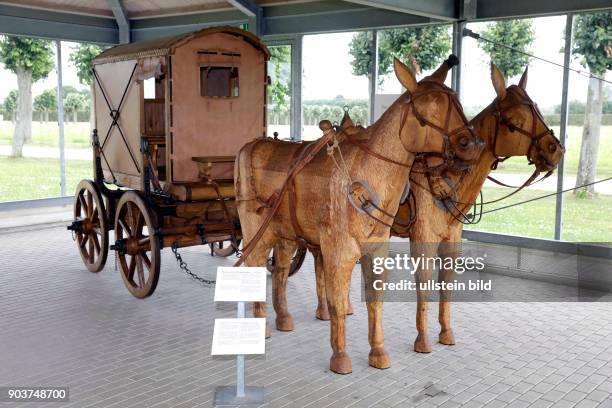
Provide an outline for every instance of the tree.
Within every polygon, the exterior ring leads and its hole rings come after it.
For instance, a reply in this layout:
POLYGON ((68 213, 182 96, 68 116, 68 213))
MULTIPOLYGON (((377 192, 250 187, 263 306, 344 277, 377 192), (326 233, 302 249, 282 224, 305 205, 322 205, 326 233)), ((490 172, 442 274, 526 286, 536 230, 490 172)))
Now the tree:
MULTIPOLYGON (((379 32, 378 60, 378 72, 379 78, 391 72, 394 57, 401 59, 418 72, 431 69, 438 65, 447 55, 451 49, 451 38, 448 26, 437 25, 433 26, 384 30, 379 32)), ((352 57, 353 74, 359 76, 367 76, 370 90, 372 85, 372 79, 371 75, 373 59, 372 52, 372 44, 373 38, 371 32, 358 32, 352 38, 349 51, 352 57)))
POLYGON ((277 117, 283 116, 283 112, 289 112, 290 90, 290 81, 288 73, 283 71, 283 65, 290 62, 291 48, 288 46, 275 46, 270 48, 271 55, 270 60, 271 83, 268 89, 268 93, 272 110, 277 117))
POLYGON ((5 36, 0 39, 0 60, 6 69, 16 74, 18 83, 19 94, 16 111, 17 115, 12 147, 12 156, 18 157, 22 156, 22 149, 25 142, 31 140, 32 117, 32 83, 46 77, 54 67, 53 56, 53 49, 50 41, 44 40, 11 36, 5 36))
POLYGON ((56 89, 48 89, 36 97, 34 99, 34 110, 41 113, 41 121, 48 122, 49 116, 49 112, 57 109, 57 94, 56 89))
POLYGON ((94 93, 93 90, 93 81, 94 81, 92 68, 93 66, 93 59, 102 52, 105 48, 98 45, 86 43, 82 43, 73 48, 69 60, 77 70, 77 75, 81 84, 89 86, 91 91, 91 96, 89 97, 90 123, 91 130, 93 130, 95 117, 94 119, 93 98, 94 93))
POLYGON ((477 44, 490 56, 492 62, 500 69, 506 78, 512 77, 522 73, 529 62, 530 58, 526 55, 515 51, 528 52, 535 37, 532 20, 528 19, 522 19, 520 20, 507 20, 499 21, 489 24, 485 30, 481 33, 482 37, 506 45, 511 48, 504 47, 485 41, 481 41, 477 44))
POLYGON ((78 112, 84 109, 87 104, 87 100, 83 94, 76 92, 71 93, 67 94, 64 100, 64 107, 67 114, 73 114, 73 122, 77 123, 78 119, 78 112))
MULTIPOLYGON (((599 149, 600 129, 604 95, 602 91, 603 81, 597 78, 605 75, 606 71, 612 69, 612 12, 603 13, 585 14, 577 16, 575 21, 574 40, 572 52, 575 56, 580 58, 580 63, 589 69, 590 73, 580 154, 576 183, 576 187, 595 181, 599 149)), ((575 194, 580 194, 588 197, 595 193, 594 185, 575 190, 575 194)))
MULTIPOLYGON (((392 29, 379 32, 379 43, 378 52, 379 56, 378 67, 378 75, 382 76, 391 72, 394 56, 406 62, 417 72, 434 68, 446 57, 451 48, 451 38, 447 26, 429 26, 400 29, 392 29)), ((366 76, 371 82, 372 62, 372 32, 359 32, 354 35, 351 41, 349 51, 352 57, 353 75, 366 76)))
POLYGON ((5 99, 3 103, 3 109, 6 114, 10 114, 11 116, 11 121, 15 123, 15 114, 17 106, 18 95, 18 91, 16 90, 11 90, 5 99))

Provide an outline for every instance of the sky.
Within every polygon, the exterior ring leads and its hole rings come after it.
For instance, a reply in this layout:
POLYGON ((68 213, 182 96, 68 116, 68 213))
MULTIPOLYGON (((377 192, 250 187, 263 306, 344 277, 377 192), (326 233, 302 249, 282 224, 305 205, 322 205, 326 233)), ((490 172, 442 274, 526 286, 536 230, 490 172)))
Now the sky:
MULTIPOLYGON (((304 100, 333 98, 339 94, 347 98, 368 98, 368 82, 366 77, 357 77, 352 74, 349 46, 353 33, 340 33, 305 36, 303 46, 303 96, 304 100)), ((466 37, 463 42, 462 69, 462 103, 466 106, 486 106, 494 97, 494 92, 490 80, 489 58, 478 46, 476 40, 466 37)), ((562 69, 548 63, 532 60, 529 70, 528 90, 532 98, 541 108, 552 107, 560 103, 561 95, 562 69)), ((564 44, 565 16, 534 18, 536 37, 531 49, 532 54, 563 64, 563 55, 560 51, 564 44)), ((569 87, 570 99, 586 100, 586 94, 588 79, 572 72, 569 87)), ((394 74, 386 76, 380 93, 400 93, 401 88, 394 74)), ((483 31, 487 23, 474 23, 467 26, 475 32, 483 31)), ((584 70, 577 61, 572 61, 571 67, 584 70)), ((508 79, 508 83, 518 83, 520 76, 508 79)), ((612 72, 608 72, 607 79, 612 81, 612 72)))
MULTIPOLYGON (((351 57, 348 51, 353 32, 303 36, 303 100, 335 98, 338 94, 348 98, 368 98, 368 82, 366 76, 357 77, 352 74, 351 57)), ((464 41, 464 49, 462 57, 462 102, 465 107, 479 107, 487 105, 495 96, 489 80, 489 57, 476 45, 476 40, 466 37, 464 41)), ((532 98, 544 109, 550 108, 560 103, 561 95, 562 69, 547 63, 534 60, 530 63, 529 73, 528 90, 532 98)), ((535 18, 536 39, 531 50, 534 54, 559 63, 563 63, 563 55, 559 52, 563 46, 564 16, 535 18)), ((80 88, 84 87, 78 81, 75 69, 69 61, 69 54, 76 43, 62 42, 63 78, 64 85, 71 85, 80 88)), ((577 99, 585 101, 588 79, 572 72, 570 79, 570 100, 577 99)), ((9 91, 17 87, 16 76, 0 67, 0 83, 4 84, 0 89, 0 101, 4 100, 9 91)), ((378 88, 380 93, 400 93, 401 88, 394 75, 390 74, 384 78, 383 86, 378 88)), ((47 79, 35 83, 33 87, 34 96, 47 89, 57 85, 57 73, 53 70, 47 79)), ((478 33, 485 28, 486 23, 474 23, 467 26, 478 33)), ((584 70, 577 61, 572 61, 572 67, 584 70)), ((519 77, 508 79, 508 83, 517 83, 519 77)), ((612 81, 612 72, 608 72, 607 79, 612 81)))

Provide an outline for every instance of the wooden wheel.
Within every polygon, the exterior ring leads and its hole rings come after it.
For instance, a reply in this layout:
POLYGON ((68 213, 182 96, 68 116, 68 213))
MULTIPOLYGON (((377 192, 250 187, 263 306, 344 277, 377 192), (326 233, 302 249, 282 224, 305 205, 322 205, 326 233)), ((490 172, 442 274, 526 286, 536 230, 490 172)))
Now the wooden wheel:
MULTIPOLYGON (((215 242, 209 244, 213 254, 222 257, 228 257, 236 252, 236 248, 232 245, 231 241, 221 241, 215 242)), ((237 241, 237 246, 241 245, 240 244, 240 240, 237 241)))
POLYGON ((160 270, 160 241, 154 234, 156 224, 150 211, 141 197, 135 191, 128 191, 122 195, 117 205, 115 220, 115 230, 116 242, 113 247, 116 251, 119 267, 123 281, 130 293, 138 298, 144 298, 150 296, 154 291, 158 282, 160 270))
MULTIPOLYGON (((304 248, 298 248, 295 253, 291 264, 289 272, 289 276, 294 275, 301 267, 304 261, 306 254, 307 250, 304 248)), ((270 258, 268 258, 267 267, 268 271, 274 272, 275 261, 274 252, 270 258)))
POLYGON ((104 203, 99 190, 95 184, 90 180, 82 180, 78 185, 76 190, 73 214, 73 224, 68 228, 74 231, 80 254, 83 261, 88 270, 92 272, 98 272, 103 269, 107 258, 108 250, 108 230, 106 213, 104 203))

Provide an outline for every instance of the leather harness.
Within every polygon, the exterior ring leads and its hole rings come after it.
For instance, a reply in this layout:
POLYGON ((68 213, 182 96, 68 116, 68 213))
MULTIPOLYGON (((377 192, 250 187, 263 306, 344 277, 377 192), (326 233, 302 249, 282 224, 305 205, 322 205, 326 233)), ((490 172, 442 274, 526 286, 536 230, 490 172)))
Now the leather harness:
MULTIPOLYGON (((414 94, 407 91, 408 96, 405 102, 406 106, 400 117, 400 135, 408 117, 407 108, 410 107, 415 117, 423 127, 428 126, 438 131, 444 139, 444 147, 442 153, 432 152, 431 155, 442 157, 446 167, 454 161, 456 155, 452 152, 450 138, 466 130, 475 137, 473 129, 465 117, 459 103, 455 91, 435 81, 424 80, 420 83, 428 83, 436 85, 438 89, 431 89, 414 94), (448 101, 448 106, 443 126, 439 126, 423 116, 416 108, 415 101, 419 98, 433 92, 446 94, 448 101), (465 124, 453 130, 449 129, 453 105, 465 124)), ((323 129, 324 135, 315 142, 302 144, 293 154, 293 163, 281 188, 266 200, 261 199, 256 192, 254 181, 253 172, 248 175, 252 196, 246 197, 237 197, 237 200, 255 199, 263 204, 258 211, 268 207, 269 211, 254 237, 244 247, 240 257, 233 266, 240 266, 253 250, 256 244, 261 238, 280 207, 284 194, 288 193, 289 210, 291 221, 295 236, 289 239, 296 241, 300 247, 318 248, 318 245, 310 244, 303 238, 304 234, 297 218, 297 198, 295 188, 295 176, 320 152, 323 147, 337 147, 337 143, 329 144, 338 135, 337 131, 327 122, 329 127, 323 129)), ((368 154, 383 161, 407 168, 411 168, 411 164, 397 161, 384 156, 374 151, 365 143, 357 139, 351 134, 339 129, 341 134, 346 135, 349 142, 368 154)), ((360 200, 363 208, 371 206, 395 221, 400 222, 396 217, 366 198, 361 196, 360 200)), ((369 216, 378 222, 388 227, 393 226, 365 211, 369 216)), ((247 155, 249 161, 256 141, 248 147, 247 155)), ((408 227, 415 221, 411 217, 408 227)))

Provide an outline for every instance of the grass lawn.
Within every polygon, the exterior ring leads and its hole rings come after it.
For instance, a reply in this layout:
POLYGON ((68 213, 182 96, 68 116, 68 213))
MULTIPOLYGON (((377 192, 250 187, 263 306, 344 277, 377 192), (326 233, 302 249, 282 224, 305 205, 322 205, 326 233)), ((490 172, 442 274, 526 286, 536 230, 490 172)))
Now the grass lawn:
MULTIPOLYGON (((600 145, 597 169, 597 173, 598 177, 604 178, 612 176, 612 126, 602 126, 600 132, 600 145)), ((568 139, 566 144, 565 163, 565 175, 575 175, 577 171, 582 137, 582 127, 576 126, 570 126, 568 129, 568 139)), ((514 157, 509 159, 505 162, 500 164, 497 171, 504 173, 529 173, 533 172, 533 166, 527 166, 526 157, 514 157)), ((559 127, 552 127, 556 135, 559 135, 559 127)))
MULTIPOLYGON (((59 134, 58 126, 56 122, 43 123, 37 122, 32 122, 32 141, 34 145, 49 146, 53 147, 58 146, 59 134)), ((90 127, 89 122, 79 122, 75 123, 69 122, 65 122, 65 143, 67 147, 88 147, 90 144, 90 127)), ((0 143, 4 144, 8 144, 12 143, 14 128, 14 124, 9 121, 0 121, 0 143)))
MULTIPOLYGON (((60 180, 59 171, 60 167, 58 159, 22 158, 17 159, 1 156, 0 161, 0 202, 30 199, 56 197, 60 195, 60 180)), ((79 181, 84 178, 92 179, 93 173, 92 162, 84 160, 68 160, 66 164, 67 195, 73 195, 79 181)))
MULTIPOLYGON (((547 198, 518 206, 483 215, 482 221, 478 224, 471 226, 466 226, 466 229, 478 230, 541 238, 553 239, 556 197, 552 196, 547 198)), ((612 196, 601 196, 590 199, 578 198, 571 193, 564 193, 564 204, 562 238, 567 241, 584 242, 612 242, 612 218, 610 214, 612 210, 612 196)), ((514 196, 500 202, 485 206, 484 210, 496 208, 548 194, 548 192, 524 190, 514 196)), ((483 193, 484 202, 507 195, 510 190, 499 188, 484 188, 483 193)))

